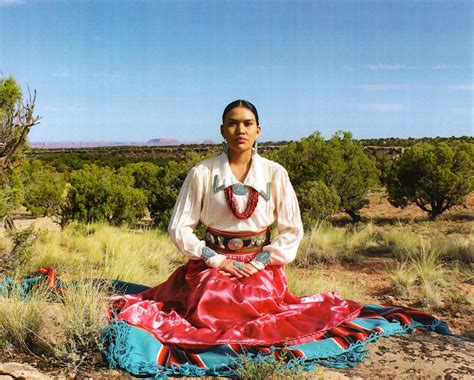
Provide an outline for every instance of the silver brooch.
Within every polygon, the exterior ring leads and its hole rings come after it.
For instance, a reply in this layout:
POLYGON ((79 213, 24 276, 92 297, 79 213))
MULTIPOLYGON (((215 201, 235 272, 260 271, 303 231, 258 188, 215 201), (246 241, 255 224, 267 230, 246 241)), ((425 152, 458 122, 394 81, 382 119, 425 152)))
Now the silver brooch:
POLYGON ((242 196, 247 194, 248 193, 248 189, 247 186, 240 183, 239 183, 232 185, 232 192, 236 195, 242 196))

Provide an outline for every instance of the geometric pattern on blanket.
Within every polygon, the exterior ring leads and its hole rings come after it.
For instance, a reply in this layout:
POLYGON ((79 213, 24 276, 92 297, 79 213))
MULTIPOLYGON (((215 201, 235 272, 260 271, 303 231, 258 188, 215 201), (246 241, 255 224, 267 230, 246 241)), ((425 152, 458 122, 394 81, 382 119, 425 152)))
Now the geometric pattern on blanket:
POLYGON ((111 368, 121 368, 136 376, 153 376, 157 378, 165 378, 171 375, 194 376, 219 376, 232 377, 236 375, 234 369, 243 355, 260 360, 263 358, 285 360, 288 367, 300 365, 306 370, 312 370, 318 365, 335 368, 353 367, 357 363, 363 360, 367 352, 366 345, 380 338, 397 334, 410 333, 416 328, 422 328, 444 334, 450 334, 447 324, 429 314, 413 309, 400 306, 366 304, 359 317, 349 322, 344 322, 329 330, 322 337, 303 344, 277 347, 249 347, 238 345, 227 345, 215 346, 204 349, 185 349, 162 344, 149 332, 141 328, 133 326, 122 320, 112 322, 101 337, 101 350, 107 359, 111 368))

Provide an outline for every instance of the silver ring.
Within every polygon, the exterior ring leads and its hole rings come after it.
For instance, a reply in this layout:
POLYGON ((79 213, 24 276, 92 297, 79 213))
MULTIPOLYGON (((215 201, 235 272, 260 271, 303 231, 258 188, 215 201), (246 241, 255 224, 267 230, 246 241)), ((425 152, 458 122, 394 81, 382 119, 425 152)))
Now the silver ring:
POLYGON ((233 264, 233 266, 242 271, 244 270, 244 265, 240 262, 234 261, 233 264))

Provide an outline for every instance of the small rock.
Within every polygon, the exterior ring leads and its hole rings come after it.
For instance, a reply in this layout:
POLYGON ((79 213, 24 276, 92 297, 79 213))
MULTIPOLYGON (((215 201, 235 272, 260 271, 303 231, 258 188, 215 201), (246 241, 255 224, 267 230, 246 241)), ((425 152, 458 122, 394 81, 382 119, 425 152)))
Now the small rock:
POLYGON ((50 377, 40 372, 35 368, 27 364, 16 363, 14 362, 10 362, 8 363, 0 363, 0 375, 8 375, 8 377, 12 377, 19 380, 44 380, 51 379, 50 377))
POLYGON ((96 354, 95 352, 91 359, 91 364, 96 365, 101 363, 105 363, 103 357, 101 353, 97 352, 96 354))
POLYGON ((13 377, 12 377, 8 375, 0 375, 0 380, 13 380, 13 377))

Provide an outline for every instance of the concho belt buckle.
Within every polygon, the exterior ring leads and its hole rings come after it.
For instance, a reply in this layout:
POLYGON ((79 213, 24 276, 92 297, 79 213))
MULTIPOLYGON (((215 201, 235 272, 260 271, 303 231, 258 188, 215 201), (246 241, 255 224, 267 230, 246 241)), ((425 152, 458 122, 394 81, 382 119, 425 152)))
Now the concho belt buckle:
POLYGON ((264 234, 260 234, 262 235, 257 236, 256 242, 256 246, 259 247, 260 247, 264 244, 266 240, 266 235, 264 234))
POLYGON ((231 250, 238 250, 242 248, 244 244, 243 240, 240 238, 232 238, 227 244, 228 248, 231 250))

